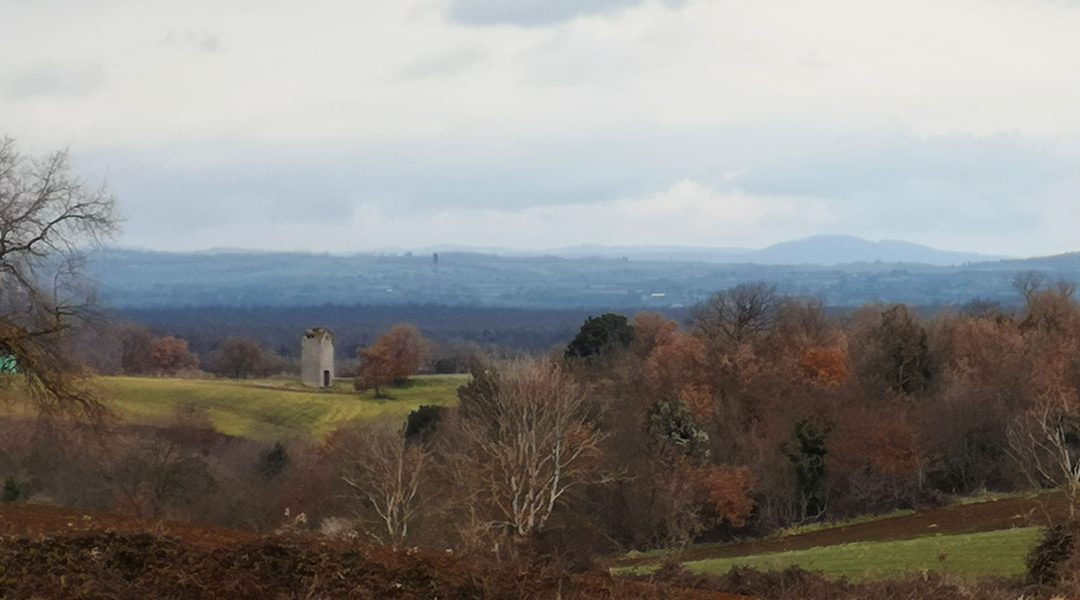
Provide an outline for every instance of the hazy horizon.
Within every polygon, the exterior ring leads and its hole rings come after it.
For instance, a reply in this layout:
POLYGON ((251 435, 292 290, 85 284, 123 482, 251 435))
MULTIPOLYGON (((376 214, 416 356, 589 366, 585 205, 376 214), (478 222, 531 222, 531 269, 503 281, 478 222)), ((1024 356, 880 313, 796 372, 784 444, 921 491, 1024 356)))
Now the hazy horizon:
POLYGON ((663 244, 601 244, 585 243, 561 246, 541 247, 488 246, 476 244, 458 244, 404 245, 330 251, 320 251, 301 248, 270 248, 226 246, 171 250, 163 250, 150 247, 124 244, 108 244, 109 249, 146 252, 171 252, 187 254, 244 253, 274 253, 325 254, 345 256, 356 254, 397 254, 419 252, 468 252, 530 256, 554 253, 565 254, 581 252, 583 257, 594 251, 606 251, 613 254, 622 251, 660 254, 664 252, 674 253, 711 252, 736 256, 747 255, 787 244, 795 244, 825 239, 845 239, 872 244, 909 244, 917 248, 935 251, 945 254, 961 254, 980 255, 987 260, 1036 258, 1049 255, 1016 256, 984 253, 975 251, 946 249, 895 239, 871 239, 843 234, 831 234, 825 233, 790 239, 760 247, 742 246, 718 246, 663 244))
POLYGON ((710 0, 608 0, 562 1, 420 0, 383 4, 319 1, 300 5, 205 2, 127 4, 110 0, 52 1, 1 3, 0 134, 13 135, 26 153, 71 148, 75 169, 89 181, 108 180, 127 219, 116 245, 161 250, 242 248, 340 253, 444 245, 544 249, 584 244, 762 248, 780 242, 824 233, 907 241, 945 250, 1025 257, 1073 252, 1080 227, 1080 85, 1072 75, 1080 64, 1080 4, 1053 0, 831 1, 810 4, 776 0, 737 5, 710 0))

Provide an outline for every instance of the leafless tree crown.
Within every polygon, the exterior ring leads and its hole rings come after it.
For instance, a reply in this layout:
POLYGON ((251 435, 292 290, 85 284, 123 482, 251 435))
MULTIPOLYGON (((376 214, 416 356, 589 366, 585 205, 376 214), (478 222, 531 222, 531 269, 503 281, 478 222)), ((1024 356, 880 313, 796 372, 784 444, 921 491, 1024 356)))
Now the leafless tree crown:
POLYGON ((91 305, 92 295, 82 275, 85 253, 113 235, 118 223, 115 200, 104 186, 90 187, 71 173, 67 152, 60 151, 37 159, 19 153, 12 138, 1 138, 0 143, 0 350, 15 356, 36 397, 81 406, 88 405, 88 396, 73 384, 69 376, 71 369, 57 348, 56 338, 91 305))
POLYGON ((604 435, 598 427, 598 413, 585 390, 555 364, 541 362, 516 365, 499 378, 499 382, 490 399, 461 421, 461 431, 465 439, 465 447, 458 452, 467 476, 464 483, 475 490, 481 502, 494 508, 493 528, 523 536, 542 530, 553 513, 570 491, 601 477, 594 460, 604 435))

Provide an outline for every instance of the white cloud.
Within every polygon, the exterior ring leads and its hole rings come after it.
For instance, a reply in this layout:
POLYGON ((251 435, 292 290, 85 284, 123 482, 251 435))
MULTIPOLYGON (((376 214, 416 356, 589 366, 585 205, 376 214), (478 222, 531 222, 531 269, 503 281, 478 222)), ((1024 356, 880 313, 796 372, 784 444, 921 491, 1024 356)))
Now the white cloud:
MULTIPOLYGON (((762 240, 773 242, 810 234, 835 224, 824 203, 818 200, 746 195, 737 191, 721 193, 695 181, 684 180, 659 193, 613 201, 508 209, 434 209, 409 213, 388 212, 376 204, 361 204, 351 218, 328 222, 305 222, 249 214, 242 225, 230 222, 228 231, 216 231, 211 227, 198 236, 168 240, 169 249, 194 249, 224 245, 211 242, 229 236, 229 246, 256 247, 265 239, 283 240, 283 247, 335 252, 449 244, 476 245, 481 238, 484 245, 535 250, 587 242, 612 245, 754 246, 762 240)), ((155 245, 149 240, 135 240, 135 245, 155 245)))
POLYGON ((9 101, 20 102, 36 99, 77 98, 87 96, 103 89, 107 81, 107 74, 99 61, 75 61, 67 63, 60 63, 54 60, 48 60, 12 72, 0 83, 0 87, 9 101))
MULTIPOLYGON (((99 0, 83 3, 3 3, 0 18, 10 29, 0 40, 0 54, 25 58, 0 64, 0 74, 7 75, 54 56, 60 63, 97 57, 111 74, 105 99, 83 103, 78 110, 49 116, 64 127, 16 131, 21 137, 73 139, 82 147, 249 140, 271 143, 416 136, 435 131, 476 128, 539 132, 553 126, 579 131, 610 123, 710 126, 766 120, 827 122, 847 129, 901 121, 921 132, 971 132, 1080 133, 1080 85, 1072 75, 1080 66, 1080 11, 1051 3, 998 0, 828 1, 811 3, 777 0, 735 4, 705 0, 676 5, 649 1, 617 11, 536 29, 474 28, 446 21, 439 3, 281 3, 254 7, 244 2, 122 3, 99 0), (446 77, 418 79, 393 76, 416 71, 419 60, 436 67, 447 56, 446 77), (218 52, 178 53, 169 50, 189 44, 218 52), (456 69, 463 48, 474 69, 456 69), (57 131, 74 131, 82 135, 49 135, 57 131)), ((0 107, 13 124, 36 107, 10 104, 0 107)))
POLYGON ((509 2, 502 0, 450 0, 447 5, 447 13, 452 19, 465 23, 483 25, 508 24, 527 26, 538 26, 555 24, 571 20, 582 15, 604 14, 640 4, 641 0, 516 0, 509 2))
MULTIPOLYGON (((393 222, 403 210, 446 202, 441 218, 462 226, 442 229, 416 215, 418 229, 449 236, 465 231, 476 244, 498 243, 498 227, 467 226, 474 219, 531 223, 561 241, 592 242, 605 232, 542 225, 566 216, 547 205, 559 201, 583 214, 610 198, 648 198, 650 191, 685 178, 720 189, 719 173, 757 168, 756 176, 777 162, 812 162, 817 148, 804 132, 815 131, 829 144, 848 137, 869 139, 882 130, 903 130, 918 139, 939 135, 985 138, 1001 134, 1048 142, 1080 139, 1080 11, 1069 3, 1022 0, 759 0, 754 2, 598 0, 587 9, 561 1, 558 19, 527 11, 490 19, 493 3, 479 0, 417 0, 379 3, 318 0, 303 3, 193 0, 189 2, 94 0, 76 3, 44 0, 0 2, 0 132, 16 136, 29 151, 71 146, 77 154, 116 158, 104 167, 123 196, 130 241, 149 238, 155 224, 167 223, 169 190, 127 183, 124 164, 141 160, 144 172, 187 170, 191 180, 206 179, 206 171, 234 166, 237 181, 292 151, 320 157, 369 147, 384 155, 355 166, 355 180, 346 183, 348 165, 303 171, 293 186, 311 185, 311 196, 295 198, 297 208, 324 195, 319 180, 334 178, 338 187, 364 189, 350 200, 359 212, 372 210, 393 222), (368 182, 388 179, 378 168, 414 175, 425 185, 403 196, 399 184, 374 189, 368 182), (454 167, 500 184, 481 183, 486 201, 470 201, 470 179, 454 176, 454 167), (612 149, 621 141, 662 146, 667 154, 612 149), (472 26, 494 20, 534 26, 472 26), (548 181, 573 182, 546 194, 548 181), (607 155, 592 156, 579 148, 603 148, 607 155), (478 214, 476 206, 489 206, 494 215, 478 214), (463 5, 476 13, 460 19, 463 5), (692 146, 674 143, 692 136, 692 146)), ((801 228, 784 226, 784 213, 752 217, 760 197, 774 210, 788 201, 791 214, 828 214, 846 232, 898 237, 930 231, 939 246, 964 237, 966 224, 945 210, 939 227, 889 228, 849 207, 853 193, 792 189, 779 198, 748 191, 749 209, 723 193, 709 205, 726 206, 724 215, 681 205, 674 187, 665 205, 641 205, 663 220, 670 210, 700 211, 710 218, 761 222, 747 242, 758 246, 801 228)), ((1041 188, 1004 206, 995 198, 1002 221, 1046 221, 1017 235, 1016 247, 1050 250, 1049 221, 1037 210, 1061 204, 1028 202, 1049 192, 1041 188)), ((647 241, 653 220, 634 217, 632 205, 614 204, 605 209, 620 212, 623 236, 647 241)), ((229 245, 229 222, 218 228, 194 223, 183 235, 210 245, 229 245)), ((915 189, 933 198, 957 198, 956 183, 943 176, 915 189)), ((860 212, 888 215, 897 197, 870 193, 860 212)), ((208 202, 227 202, 230 194, 207 190, 208 202)), ((888 148, 866 149, 888 158, 888 148)), ((1004 166, 1019 172, 1032 165, 1004 166)))
POLYGON ((221 47, 221 41, 219 36, 215 33, 211 31, 201 31, 184 30, 180 31, 169 31, 161 42, 163 46, 182 47, 192 48, 211 53, 217 52, 221 47))

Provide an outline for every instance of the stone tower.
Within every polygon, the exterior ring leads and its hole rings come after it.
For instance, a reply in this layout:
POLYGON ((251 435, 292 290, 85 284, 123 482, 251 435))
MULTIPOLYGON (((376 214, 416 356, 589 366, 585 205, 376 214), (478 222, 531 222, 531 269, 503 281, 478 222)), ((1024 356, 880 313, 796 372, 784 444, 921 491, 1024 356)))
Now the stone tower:
POLYGON ((321 388, 329 388, 333 386, 335 369, 334 364, 334 337, 332 332, 324 328, 315 328, 305 331, 301 341, 301 381, 305 386, 321 388))

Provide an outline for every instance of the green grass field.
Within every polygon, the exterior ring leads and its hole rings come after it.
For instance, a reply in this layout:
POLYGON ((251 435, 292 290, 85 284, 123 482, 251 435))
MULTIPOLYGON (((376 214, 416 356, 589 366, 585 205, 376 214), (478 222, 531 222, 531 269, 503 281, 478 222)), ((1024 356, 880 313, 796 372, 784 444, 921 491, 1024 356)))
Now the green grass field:
MULTIPOLYGON (((846 527, 857 524, 878 521, 885 519, 907 516, 915 514, 914 510, 904 509, 876 515, 864 515, 836 521, 826 521, 787 528, 779 530, 768 537, 775 538, 801 535, 817 531, 846 527)), ((644 551, 633 551, 627 554, 625 558, 649 558, 661 560, 671 553, 670 549, 661 548, 644 551)), ((692 546, 695 550, 722 549, 728 547, 731 543, 720 542, 696 544, 692 546)))
MULTIPOLYGON (((702 574, 721 575, 738 565, 763 570, 780 570, 794 566, 835 578, 846 577, 854 581, 877 580, 925 572, 939 572, 967 578, 991 576, 1000 577, 1016 577, 1025 574, 1025 557, 1038 541, 1042 530, 1036 526, 973 534, 932 536, 909 540, 882 542, 860 542, 763 555, 693 561, 683 564, 689 571, 702 574)), ((616 573, 646 573, 656 569, 655 565, 620 569, 616 573)))
POLYGON ((405 386, 386 389, 389 399, 376 399, 371 391, 361 395, 352 390, 350 381, 339 382, 332 391, 317 391, 302 387, 294 380, 248 380, 244 381, 119 377, 100 378, 101 394, 106 404, 124 421, 132 423, 164 423, 174 417, 178 408, 189 405, 206 411, 217 430, 225 434, 266 441, 301 438, 321 438, 340 425, 361 420, 384 419, 403 419, 420 405, 452 405, 457 403, 456 389, 467 381, 468 375, 416 376, 405 386))

